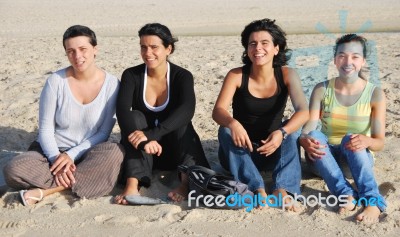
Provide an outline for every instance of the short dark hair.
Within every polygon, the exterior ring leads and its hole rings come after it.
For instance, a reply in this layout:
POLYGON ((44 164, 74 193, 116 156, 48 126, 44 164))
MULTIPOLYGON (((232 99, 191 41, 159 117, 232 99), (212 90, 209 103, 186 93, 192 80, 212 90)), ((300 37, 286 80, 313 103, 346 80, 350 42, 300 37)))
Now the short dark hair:
POLYGON ((178 40, 177 38, 173 37, 168 27, 159 23, 149 23, 145 25, 138 31, 138 33, 139 37, 147 35, 154 35, 159 37, 162 41, 165 48, 167 48, 170 44, 172 47, 171 54, 174 52, 175 48, 175 44, 178 40))
POLYGON ((247 54, 247 49, 251 33, 256 32, 263 31, 267 31, 272 37, 274 46, 279 45, 279 50, 278 54, 274 56, 273 61, 273 67, 278 67, 286 65, 290 59, 290 49, 287 48, 286 34, 279 26, 275 24, 275 20, 271 20, 267 18, 259 20, 255 20, 246 26, 241 34, 241 41, 243 48, 244 46, 244 51, 242 55, 242 62, 245 64, 251 64, 250 59, 247 54))
POLYGON ((65 40, 76 37, 81 36, 85 36, 89 38, 90 39, 89 41, 92 46, 96 46, 97 45, 97 41, 95 33, 89 27, 80 25, 73 25, 66 30, 63 36, 63 45, 65 50, 65 40))
POLYGON ((337 54, 338 47, 342 44, 352 42, 358 42, 362 45, 363 49, 363 57, 366 58, 367 56, 367 40, 365 37, 352 33, 350 34, 346 34, 338 38, 334 47, 334 56, 338 55, 337 54))

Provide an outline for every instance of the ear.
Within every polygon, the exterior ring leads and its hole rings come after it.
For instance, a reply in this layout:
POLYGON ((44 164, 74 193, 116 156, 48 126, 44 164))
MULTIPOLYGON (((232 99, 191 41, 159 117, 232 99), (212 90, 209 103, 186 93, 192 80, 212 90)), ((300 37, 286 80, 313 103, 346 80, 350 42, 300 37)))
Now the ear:
POLYGON ((172 45, 170 45, 166 48, 167 50, 167 56, 171 54, 172 50, 172 45))
POLYGON ((274 52, 275 50, 274 55, 276 56, 279 52, 279 45, 276 45, 274 48, 274 52))
POLYGON ((96 46, 98 45, 94 46, 94 56, 95 58, 98 52, 98 46, 96 46))
POLYGON ((363 60, 362 66, 363 68, 366 64, 366 59, 364 57, 363 60))

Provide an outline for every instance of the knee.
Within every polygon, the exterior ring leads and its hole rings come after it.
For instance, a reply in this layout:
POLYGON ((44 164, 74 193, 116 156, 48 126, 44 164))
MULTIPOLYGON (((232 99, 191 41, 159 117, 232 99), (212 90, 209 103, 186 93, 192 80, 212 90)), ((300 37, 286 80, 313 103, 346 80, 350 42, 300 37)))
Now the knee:
MULTIPOLYGON (((130 133, 134 131, 135 130, 139 130, 143 129, 147 127, 147 121, 145 116, 141 111, 137 110, 132 110, 127 116, 129 117, 126 119, 130 121, 129 125, 121 126, 121 124, 120 123, 121 133, 130 133)), ((125 134, 128 135, 130 134, 125 134)))
POLYGON ((314 130, 310 132, 309 131, 308 135, 317 140, 321 143, 323 144, 327 143, 327 140, 326 135, 321 132, 322 131, 316 130, 314 130))
POLYGON ((123 160, 125 155, 125 151, 124 147, 120 144, 114 143, 113 143, 106 144, 109 146, 108 149, 111 155, 110 158, 115 162, 121 164, 123 160))
POLYGON ((341 146, 343 146, 348 142, 350 141, 351 137, 352 134, 347 134, 342 138, 341 142, 341 146))
POLYGON ((20 167, 18 164, 19 157, 18 156, 13 158, 7 162, 3 169, 3 173, 5 181, 9 187, 14 187, 11 185, 15 182, 12 181, 16 180, 19 175, 21 171, 20 167))
POLYGON ((104 159, 110 160, 111 162, 111 159, 113 163, 118 163, 118 164, 122 163, 123 160, 125 155, 125 151, 124 147, 120 144, 109 142, 105 142, 98 145, 90 151, 88 152, 93 153, 102 152, 104 159))

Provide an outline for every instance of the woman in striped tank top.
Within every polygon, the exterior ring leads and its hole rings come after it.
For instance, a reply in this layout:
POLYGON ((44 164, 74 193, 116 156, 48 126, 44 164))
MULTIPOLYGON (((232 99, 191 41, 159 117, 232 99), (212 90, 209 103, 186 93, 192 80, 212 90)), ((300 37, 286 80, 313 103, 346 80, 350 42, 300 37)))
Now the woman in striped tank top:
POLYGON ((339 213, 345 213, 350 210, 354 210, 358 204, 363 204, 364 208, 362 212, 356 216, 356 220, 370 223, 379 221, 380 213, 384 211, 386 207, 385 200, 379 192, 377 183, 374 176, 373 167, 374 160, 372 152, 383 149, 385 134, 385 117, 386 103, 383 91, 365 79, 361 73, 362 68, 366 62, 367 51, 365 38, 355 34, 347 34, 337 40, 334 50, 334 60, 339 76, 335 78, 316 85, 311 96, 310 105, 310 119, 304 127, 300 139, 301 146, 305 149, 309 163, 325 181, 331 193, 344 201, 339 204, 339 213), (355 190, 345 178, 345 168, 349 169, 356 186, 355 190), (321 130, 316 130, 318 121, 321 121, 321 130))

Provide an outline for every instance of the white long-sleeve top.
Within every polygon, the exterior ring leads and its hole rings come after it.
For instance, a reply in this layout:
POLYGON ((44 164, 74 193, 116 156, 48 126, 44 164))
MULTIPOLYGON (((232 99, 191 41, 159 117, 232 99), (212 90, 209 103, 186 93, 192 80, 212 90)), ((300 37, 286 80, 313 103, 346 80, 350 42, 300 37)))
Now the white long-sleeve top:
POLYGON ((51 75, 47 80, 40 96, 39 113, 39 135, 37 140, 40 144, 43 151, 50 163, 54 162, 61 150, 65 150, 71 159, 77 160, 91 147, 107 140, 116 121, 115 114, 116 102, 119 86, 119 80, 114 76, 106 72, 106 78, 98 95, 92 102, 83 105, 76 100, 70 89, 66 75, 66 67, 51 75))

